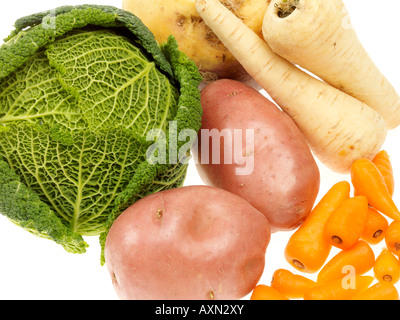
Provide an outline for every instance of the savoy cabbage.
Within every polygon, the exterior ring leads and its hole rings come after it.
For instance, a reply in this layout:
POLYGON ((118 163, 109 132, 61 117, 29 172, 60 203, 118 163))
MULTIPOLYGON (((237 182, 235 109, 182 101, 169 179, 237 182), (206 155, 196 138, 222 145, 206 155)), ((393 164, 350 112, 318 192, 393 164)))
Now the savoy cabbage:
POLYGON ((173 37, 160 47, 144 24, 134 14, 109 6, 84 5, 63 7, 22 18, 16 22, 15 29, 0 48, 0 212, 13 222, 36 235, 54 240, 70 252, 83 253, 87 245, 82 236, 100 235, 103 245, 109 227, 122 210, 145 195, 165 189, 181 186, 185 177, 187 166, 179 162, 175 164, 149 163, 146 159, 146 151, 152 142, 146 140, 146 134, 152 129, 160 129, 167 133, 170 120, 177 124, 177 130, 190 129, 199 130, 201 123, 200 94, 198 88, 201 78, 195 65, 180 51, 173 37))

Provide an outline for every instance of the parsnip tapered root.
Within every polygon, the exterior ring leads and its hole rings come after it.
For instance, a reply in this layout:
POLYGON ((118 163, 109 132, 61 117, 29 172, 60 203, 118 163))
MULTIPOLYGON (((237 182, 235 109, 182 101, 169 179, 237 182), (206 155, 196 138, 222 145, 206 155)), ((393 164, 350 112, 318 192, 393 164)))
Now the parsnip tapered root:
POLYGON ((394 128, 400 124, 400 97, 390 83, 376 66, 360 42, 354 29, 351 25, 349 15, 342 0, 273 0, 268 8, 264 18, 263 31, 264 38, 274 52, 288 60, 310 71, 328 83, 365 103, 380 113, 386 122, 389 129, 394 128))
POLYGON ((384 121, 378 113, 360 101, 307 74, 273 52, 264 40, 259 37, 228 10, 217 0, 196 0, 196 8, 206 23, 213 31, 253 78, 267 91, 271 97, 294 121, 303 133, 315 155, 328 167, 335 171, 345 173, 349 172, 352 163, 357 159, 364 157, 371 159, 380 149, 386 137, 386 126, 384 121))

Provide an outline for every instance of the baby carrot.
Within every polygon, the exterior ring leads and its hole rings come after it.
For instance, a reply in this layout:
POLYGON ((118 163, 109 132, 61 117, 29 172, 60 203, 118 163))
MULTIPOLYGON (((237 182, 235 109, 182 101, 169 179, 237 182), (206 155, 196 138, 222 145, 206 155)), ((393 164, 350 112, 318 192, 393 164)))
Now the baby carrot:
POLYGON ((399 300, 399 295, 394 285, 390 283, 386 283, 378 282, 378 283, 372 286, 366 290, 356 295, 351 299, 353 300, 399 300))
POLYGON ((398 260, 388 249, 384 248, 377 258, 373 269, 375 277, 379 281, 384 282, 388 282, 394 284, 398 282, 400 277, 400 264, 398 260))
POLYGON ((375 262, 375 258, 374 253, 370 246, 366 242, 359 240, 354 246, 346 250, 342 250, 337 254, 329 261, 328 261, 320 271, 317 277, 317 283, 321 284, 326 283, 333 280, 342 278, 345 270, 353 271, 356 275, 361 275, 373 268, 375 262))
POLYGON ((393 170, 389 155, 388 154, 385 150, 381 150, 373 159, 372 161, 376 166, 382 175, 384 179, 386 185, 391 196, 394 192, 394 181, 393 170))
POLYGON ((312 280, 300 275, 296 275, 289 271, 284 269, 279 269, 274 272, 273 277, 271 283, 271 287, 277 290, 282 293, 289 298, 294 299, 299 298, 303 298, 304 294, 312 288, 318 284, 312 280))
POLYGON ((378 212, 378 211, 371 207, 369 207, 368 210, 367 218, 366 222, 361 238, 363 240, 370 244, 376 244, 383 240, 385 236, 386 231, 388 227, 388 220, 378 212))
POLYGON ((263 285, 257 285, 254 289, 250 298, 250 300, 289 300, 286 296, 275 289, 269 286, 263 285))
POLYGON ((346 181, 341 181, 332 186, 330 190, 326 193, 310 213, 302 224, 291 236, 285 248, 285 259, 295 268, 301 271, 311 273, 318 271, 326 261, 331 249, 331 245, 324 240, 323 233, 324 227, 327 220, 332 213, 344 200, 349 198, 350 188, 350 184, 346 181))
POLYGON ((400 220, 400 213, 393 200, 389 192, 382 175, 374 163, 368 159, 360 159, 353 162, 351 169, 351 180, 355 189, 357 190, 358 194, 366 196, 370 205, 376 209, 394 220, 400 220))
POLYGON ((373 281, 373 277, 369 276, 362 276, 358 275, 353 279, 354 283, 348 284, 345 279, 337 279, 315 287, 311 289, 304 294, 304 300, 348 300, 359 293, 365 291, 373 281))
POLYGON ((360 238, 366 223, 368 212, 368 202, 366 197, 362 196, 356 196, 345 200, 336 209, 327 220, 324 230, 324 234, 326 241, 332 245, 341 249, 347 249, 354 245, 360 238))
POLYGON ((385 242, 388 249, 395 254, 400 257, 400 221, 392 221, 389 226, 386 232, 385 237, 385 242))

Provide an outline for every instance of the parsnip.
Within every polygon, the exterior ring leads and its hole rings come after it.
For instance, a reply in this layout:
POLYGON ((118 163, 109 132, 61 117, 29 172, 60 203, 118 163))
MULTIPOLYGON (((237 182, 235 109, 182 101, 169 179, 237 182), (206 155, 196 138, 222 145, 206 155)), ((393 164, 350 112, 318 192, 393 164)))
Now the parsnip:
POLYGON ((360 101, 309 75, 281 57, 272 52, 267 43, 246 26, 217 0, 196 0, 196 7, 199 13, 206 23, 255 80, 267 91, 271 97, 295 122, 305 136, 312 150, 322 163, 333 170, 338 172, 347 173, 355 160, 364 157, 371 159, 380 149, 386 137, 386 126, 384 121, 378 113, 360 101))
POLYGON ((391 84, 379 70, 360 42, 354 29, 351 25, 348 13, 342 0, 273 0, 266 12, 263 24, 263 36, 273 51, 288 60, 310 71, 328 83, 362 101, 380 113, 386 122, 389 129, 394 128, 400 124, 400 98, 391 84))

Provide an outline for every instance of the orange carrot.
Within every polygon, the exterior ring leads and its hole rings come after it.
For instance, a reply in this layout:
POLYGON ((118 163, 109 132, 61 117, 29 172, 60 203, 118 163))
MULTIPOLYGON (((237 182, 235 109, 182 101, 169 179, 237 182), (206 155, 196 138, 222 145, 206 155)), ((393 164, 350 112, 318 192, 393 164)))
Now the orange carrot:
POLYGON ((370 246, 366 242, 359 240, 354 246, 346 250, 341 251, 337 254, 329 261, 328 261, 320 271, 317 277, 317 283, 321 284, 326 283, 333 280, 342 278, 344 273, 348 271, 353 271, 357 275, 361 275, 373 268, 375 262, 375 258, 374 253, 370 246))
POLYGON ((385 242, 388 249, 395 254, 400 257, 400 221, 392 221, 386 231, 385 238, 385 242))
POLYGON ((303 276, 294 274, 287 270, 283 269, 279 269, 274 272, 273 277, 271 283, 271 287, 282 293, 289 298, 294 299, 299 298, 303 298, 304 294, 309 290, 317 285, 317 283, 303 276))
POLYGON ((368 210, 367 220, 361 237, 363 240, 370 244, 377 244, 384 239, 386 231, 388 227, 388 220, 378 212, 378 211, 371 207, 369 207, 368 210))
POLYGON ((285 249, 285 258, 292 266, 301 271, 311 273, 318 271, 326 261, 331 249, 331 245, 324 240, 323 233, 325 224, 332 212, 345 200, 349 198, 350 188, 350 184, 346 181, 342 181, 335 184, 322 198, 307 217, 300 227, 293 233, 288 242, 285 249))
POLYGON ((357 190, 358 194, 366 196, 370 205, 376 209, 394 220, 400 220, 400 213, 393 200, 389 192, 382 175, 376 166, 371 160, 365 159, 359 159, 354 162, 351 168, 351 178, 354 188, 357 190))
POLYGON ((366 290, 358 294, 351 299, 353 300, 399 300, 399 295, 397 290, 394 285, 390 283, 386 283, 378 282, 378 283, 372 286, 366 290))
POLYGON ((254 289, 250 298, 250 300, 289 300, 286 296, 275 289, 269 286, 263 285, 257 285, 254 289))
POLYGON ((388 282, 394 284, 398 282, 400 278, 400 264, 397 258, 386 248, 384 248, 377 258, 373 270, 374 270, 374 274, 377 280, 383 282, 388 282))
POLYGON ((357 196, 344 200, 327 220, 324 230, 324 234, 326 241, 332 245, 341 249, 347 249, 353 246, 360 238, 363 232, 366 223, 368 212, 368 202, 366 197, 362 196, 357 196))
POLYGON ((375 164, 382 175, 384 179, 386 185, 391 196, 393 195, 394 191, 394 181, 393 168, 388 154, 385 150, 381 150, 373 159, 372 162, 375 164))
POLYGON ((373 281, 373 277, 369 276, 364 276, 356 275, 348 284, 345 278, 341 279, 337 279, 315 287, 306 292, 304 296, 304 300, 349 300, 354 296, 366 290, 373 281))

